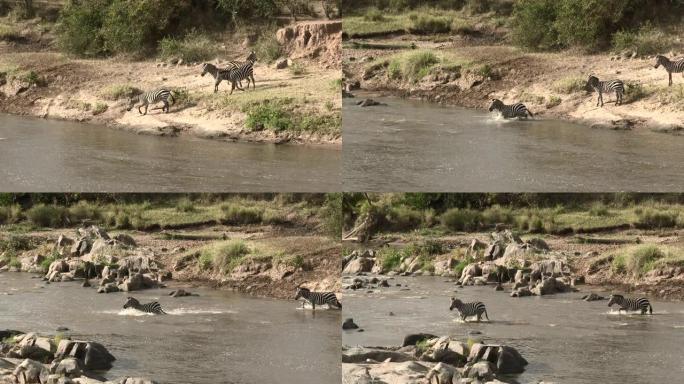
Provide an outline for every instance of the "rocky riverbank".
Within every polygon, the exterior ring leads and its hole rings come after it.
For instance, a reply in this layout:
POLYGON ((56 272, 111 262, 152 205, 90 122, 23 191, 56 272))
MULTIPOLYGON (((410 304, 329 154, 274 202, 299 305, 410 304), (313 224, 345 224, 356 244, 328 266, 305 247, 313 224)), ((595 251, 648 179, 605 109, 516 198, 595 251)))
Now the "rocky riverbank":
MULTIPOLYGON (((639 129, 678 134, 684 129, 682 83, 667 87, 667 73, 661 68, 655 70, 655 56, 621 55, 610 54, 590 55, 574 52, 548 53, 531 53, 515 48, 491 43, 501 38, 487 39, 485 35, 470 39, 459 36, 417 36, 406 34, 399 36, 383 36, 345 41, 343 67, 347 97, 360 91, 420 99, 436 103, 481 109, 487 109, 495 97, 507 103, 522 102, 539 118, 563 119, 604 129, 624 130, 639 129), (602 108, 596 107, 597 94, 586 91, 585 85, 589 75, 596 75, 601 79, 619 78, 627 84, 628 92, 624 106, 613 105, 614 95, 607 95, 603 101, 611 100, 602 108), (412 67, 416 73, 403 74, 403 69, 423 61, 426 68, 412 67)), ((669 52, 668 55, 676 57, 682 52, 669 52)))
MULTIPOLYGON (((338 86, 333 85, 339 80, 341 25, 339 21, 310 21, 285 27, 277 32, 277 39, 285 56, 272 65, 258 60, 255 68, 256 88, 228 96, 225 81, 219 93, 213 93, 213 79, 209 76, 201 77, 202 62, 185 62, 177 58, 164 61, 127 61, 119 58, 93 60, 75 59, 45 48, 45 41, 51 39, 48 34, 35 40, 27 38, 18 42, 0 42, 0 112, 13 114, 91 123, 148 135, 168 136, 189 135, 215 140, 272 143, 328 144, 338 148, 341 144, 340 119, 341 103, 338 86), (141 117, 136 108, 127 112, 128 98, 143 90, 156 89, 163 86, 172 89, 176 100, 169 113, 151 109, 147 115, 141 117), (299 105, 289 112, 291 123, 288 129, 268 127, 261 123, 247 124, 255 118, 247 110, 256 104, 283 108, 299 105)), ((229 60, 246 57, 253 48, 248 40, 242 45, 221 45, 235 57, 217 57, 212 63, 222 67, 229 60)))
POLYGON ((10 330, 0 331, 0 383, 7 384, 94 384, 98 383, 115 384, 156 384, 153 380, 136 377, 124 377, 113 380, 106 380, 101 374, 111 368, 116 358, 101 344, 91 341, 73 340, 59 336, 47 337, 36 334, 10 330))
POLYGON ((438 336, 427 334, 412 334, 406 336, 401 347, 344 347, 342 357, 343 382, 348 383, 372 383, 378 381, 390 383, 422 384, 435 382, 440 383, 485 383, 494 384, 511 382, 505 376, 522 373, 528 363, 514 347, 459 340, 449 336, 438 336))
POLYGON ((460 286, 477 285, 489 285, 514 297, 536 296, 575 291, 579 285, 588 284, 588 288, 612 288, 623 291, 639 293, 665 299, 684 300, 684 268, 675 262, 656 262, 657 254, 650 261, 651 269, 646 272, 626 270, 621 261, 643 252, 659 252, 657 247, 677 247, 682 242, 677 233, 665 233, 657 231, 632 229, 608 229, 587 235, 570 234, 520 237, 509 230, 499 230, 489 233, 464 234, 420 241, 413 238, 409 242, 390 235, 387 240, 377 239, 373 240, 386 246, 378 248, 359 248, 348 253, 343 260, 343 290, 378 289, 392 285, 385 276, 444 276, 460 286), (433 254, 426 254, 422 249, 429 247, 439 249, 433 254), (378 277, 367 277, 368 273, 378 277))

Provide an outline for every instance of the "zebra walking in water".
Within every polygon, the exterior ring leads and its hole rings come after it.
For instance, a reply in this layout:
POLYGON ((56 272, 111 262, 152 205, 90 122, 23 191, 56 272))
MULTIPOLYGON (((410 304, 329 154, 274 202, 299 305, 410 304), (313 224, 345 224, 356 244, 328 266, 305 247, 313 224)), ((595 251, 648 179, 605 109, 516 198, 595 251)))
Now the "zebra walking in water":
POLYGON ((169 99, 175 104, 175 100, 173 96, 169 90, 165 88, 161 88, 156 90, 145 93, 132 98, 129 102, 129 106, 127 107, 127 111, 129 111, 136 105, 140 103, 138 110, 141 115, 146 115, 150 104, 155 104, 163 102, 162 111, 168 113, 170 108, 169 99), (145 112, 140 111, 143 106, 145 108, 145 112))
POLYGON ((591 75, 587 82, 587 87, 594 90, 598 93, 597 108, 599 105, 603 108, 603 93, 615 92, 616 96, 616 105, 621 105, 623 100, 623 96, 625 91, 624 87, 624 83, 620 80, 599 81, 598 77, 591 75))
POLYGON ((240 80, 237 69, 233 67, 230 67, 226 69, 220 69, 214 65, 209 63, 203 63, 203 70, 200 76, 205 76, 208 72, 215 80, 215 84, 214 93, 218 92, 219 84, 224 80, 228 80, 231 84, 231 95, 236 88, 240 90, 244 91, 240 83, 240 80))
POLYGON ((504 104, 501 100, 497 99, 492 99, 492 103, 488 110, 491 112, 495 110, 500 112, 504 118, 522 118, 533 117, 533 113, 529 111, 525 105, 521 103, 517 103, 510 105, 504 104))
POLYGON ((163 310, 159 302, 155 301, 146 304, 142 304, 136 299, 132 297, 128 297, 127 301, 123 307, 125 309, 130 308, 147 313, 158 314, 167 314, 163 310))
MULTIPOLYGON (((316 306, 326 304, 330 307, 335 307, 342 310, 342 304, 338 300, 336 296, 333 292, 312 292, 307 288, 301 287, 297 287, 296 295, 295 300, 302 298, 311 303, 314 311, 316 306)), ((304 305, 304 300, 302 303, 302 308, 304 305)))
POLYGON ((654 67, 656 69, 661 65, 665 68, 668 73, 669 79, 669 86, 672 86, 673 82, 672 77, 672 73, 681 73, 684 78, 684 58, 678 60, 672 61, 666 57, 662 55, 658 55, 656 58, 656 63, 654 67))
POLYGON ((608 305, 610 308, 613 304, 617 304, 619 306, 618 313, 623 310, 628 311, 640 311, 642 315, 646 313, 648 308, 649 314, 652 314, 652 307, 648 299, 644 298, 626 298, 621 295, 614 294, 610 296, 610 301, 609 299, 608 305))
POLYGON ((489 321, 488 315, 484 303, 480 302, 475 302, 465 303, 458 299, 452 297, 451 300, 450 311, 456 309, 459 313, 461 319, 465 322, 467 317, 477 316, 477 322, 480 322, 482 316, 484 313, 485 318, 489 321))

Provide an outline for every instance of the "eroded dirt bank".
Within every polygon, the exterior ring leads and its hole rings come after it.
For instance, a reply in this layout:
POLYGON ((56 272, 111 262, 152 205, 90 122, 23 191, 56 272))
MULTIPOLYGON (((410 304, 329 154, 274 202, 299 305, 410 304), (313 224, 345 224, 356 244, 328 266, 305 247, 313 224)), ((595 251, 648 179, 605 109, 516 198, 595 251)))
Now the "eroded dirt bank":
MULTIPOLYGON (((339 62, 331 58, 340 43, 341 25, 339 21, 310 21, 282 28, 278 33, 279 42, 287 56, 271 64, 258 60, 255 67, 256 88, 228 95, 231 85, 223 81, 217 94, 213 92, 213 79, 208 75, 201 78, 202 62, 187 63, 173 59, 165 62, 160 60, 130 61, 120 58, 93 60, 70 58, 54 50, 54 44, 46 43, 50 36, 31 37, 21 41, 0 41, 0 112, 93 123, 144 134, 173 136, 185 134, 220 140, 277 143, 329 144, 338 147, 341 143, 338 118, 341 108, 339 93, 339 62), (309 126, 304 129, 271 130, 260 125, 249 127, 247 109, 252 105, 272 102, 276 104, 284 99, 297 106, 297 113, 310 119, 309 126), (175 104, 168 115, 152 108, 146 116, 141 116, 136 108, 127 112, 129 89, 152 90, 163 86, 178 91, 175 104)), ((227 42, 223 46, 229 53, 209 62, 224 67, 228 60, 243 60, 253 48, 247 43, 241 45, 227 42)))
MULTIPOLYGON (((570 51, 555 53, 529 53, 506 45, 496 36, 483 35, 430 37, 407 35, 347 40, 345 44, 343 64, 347 89, 353 93, 358 88, 365 90, 471 108, 487 109, 495 97, 507 103, 522 102, 540 118, 564 119, 601 128, 616 129, 648 129, 659 132, 680 133, 684 127, 684 103, 682 95, 684 80, 680 75, 674 75, 674 86, 668 87, 667 72, 662 68, 654 69, 655 59, 651 56, 633 58, 629 55, 603 54, 590 55, 570 51), (596 107, 597 95, 584 90, 584 86, 589 75, 597 75, 601 80, 622 79, 629 89, 623 105, 616 106, 614 94, 604 96, 604 108, 596 107), (439 61, 426 72, 421 72, 411 79, 401 76, 392 62, 423 53, 433 53, 439 61)), ((670 56, 681 57, 683 52, 668 52, 670 56)))

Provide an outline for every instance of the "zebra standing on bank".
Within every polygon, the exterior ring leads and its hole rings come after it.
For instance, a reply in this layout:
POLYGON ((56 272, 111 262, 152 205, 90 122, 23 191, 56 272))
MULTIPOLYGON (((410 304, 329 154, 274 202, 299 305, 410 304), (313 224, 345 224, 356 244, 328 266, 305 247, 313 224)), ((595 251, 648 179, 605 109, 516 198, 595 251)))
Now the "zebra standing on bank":
POLYGON ((598 93, 597 108, 599 105, 603 108, 603 93, 615 92, 616 96, 616 105, 621 105, 623 100, 623 96, 625 91, 624 87, 624 83, 620 80, 599 81, 598 77, 591 75, 586 84, 588 88, 592 89, 598 93))
POLYGON ((614 304, 619 305, 618 313, 623 310, 628 311, 640 311, 642 315, 646 313, 648 308, 649 314, 652 314, 652 307, 648 299, 644 298, 626 298, 621 295, 614 294, 610 296, 610 301, 609 299, 608 306, 610 307, 614 304))
POLYGON ((235 69, 238 73, 238 80, 241 86, 241 80, 245 79, 248 82, 247 87, 248 90, 251 81, 254 90, 255 86, 255 81, 254 77, 253 70, 254 65, 257 60, 256 54, 253 50, 248 56, 244 62, 239 62, 233 61, 229 62, 231 68, 235 69))
POLYGON ((135 105, 140 103, 138 110, 141 115, 146 115, 150 104, 155 104, 163 102, 162 111, 168 113, 170 108, 169 99, 175 104, 175 100, 171 93, 171 91, 165 88, 161 88, 156 90, 144 93, 130 99, 129 104, 126 111, 130 111, 135 105), (140 111, 143 106, 145 108, 145 112, 140 111))
MULTIPOLYGON (((238 69, 244 64, 251 61, 253 66, 256 61, 256 54, 253 50, 243 63, 243 61, 232 60, 234 61, 228 61, 228 68, 233 68, 238 69)), ((240 80, 238 85, 242 86, 242 84, 240 80)))
POLYGON ((458 299, 452 297, 451 300, 450 311, 456 309, 459 313, 461 319, 465 322, 467 317, 477 316, 477 322, 480 322, 482 316, 484 313, 485 318, 489 321, 488 315, 484 303, 480 302, 475 302, 465 303, 458 299))
POLYGON ((128 301, 124 304, 123 308, 125 309, 130 308, 147 313, 158 314, 167 314, 163 310, 159 302, 155 301, 146 304, 142 304, 136 299, 132 297, 128 297, 128 301))
POLYGON ((500 112, 504 118, 522 118, 533 117, 533 113, 529 111, 525 105, 521 103, 517 103, 510 105, 504 104, 501 100, 497 99, 492 99, 492 103, 488 110, 491 112, 495 110, 500 112))
MULTIPOLYGON (((311 303, 313 310, 315 310, 316 305, 321 305, 326 304, 330 307, 337 307, 338 309, 342 309, 342 304, 338 300, 336 296, 333 292, 312 292, 307 288, 301 287, 297 287, 296 295, 295 300, 302 298, 311 303)), ((302 303, 302 308, 304 305, 304 300, 302 303)))
POLYGON ((658 55, 656 58, 656 63, 654 67, 656 69, 661 65, 665 68, 668 73, 669 79, 669 86, 672 86, 673 82, 672 77, 672 73, 681 73, 684 78, 684 58, 678 60, 672 61, 666 57, 662 55, 658 55))
POLYGON ((240 90, 244 91, 240 83, 240 80, 237 68, 231 67, 224 69, 220 69, 214 65, 209 63, 203 63, 203 70, 200 76, 205 76, 208 72, 215 80, 215 86, 214 93, 218 92, 219 84, 224 80, 228 80, 231 84, 231 95, 236 88, 240 90))

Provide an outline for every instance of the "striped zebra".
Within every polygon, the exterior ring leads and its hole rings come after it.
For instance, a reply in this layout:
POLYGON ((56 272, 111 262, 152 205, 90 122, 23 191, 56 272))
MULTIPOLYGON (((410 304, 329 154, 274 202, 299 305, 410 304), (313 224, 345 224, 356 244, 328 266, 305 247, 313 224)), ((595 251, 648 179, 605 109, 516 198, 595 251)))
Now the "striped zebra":
POLYGON ((253 69, 254 65, 257 60, 256 54, 253 50, 248 56, 244 62, 238 62, 232 61, 230 63, 235 70, 239 73, 238 80, 239 81, 246 79, 248 83, 247 86, 247 90, 251 81, 254 90, 255 86, 255 81, 253 73, 253 69))
POLYGON ((123 307, 125 309, 130 308, 147 313, 158 314, 167 314, 163 310, 159 302, 155 301, 146 304, 142 304, 136 299, 132 297, 128 297, 127 301, 123 307))
POLYGON ((644 298, 625 298, 624 296, 615 294, 610 296, 610 301, 609 299, 608 306, 610 307, 614 304, 619 305, 618 313, 623 310, 628 311, 640 311, 642 315, 646 313, 648 308, 649 314, 652 314, 652 307, 648 299, 644 298))
POLYGON ((669 86, 673 86, 672 73, 681 73, 684 78, 684 58, 674 61, 669 60, 668 58, 662 55, 658 55, 656 58, 656 63, 654 67, 656 69, 661 65, 665 68, 668 73, 669 79, 669 86))
POLYGON ((203 70, 200 76, 205 76, 208 72, 215 80, 215 86, 214 93, 218 92, 219 84, 224 80, 228 80, 231 84, 231 91, 230 93, 231 95, 236 88, 243 91, 238 74, 238 70, 234 67, 230 67, 225 69, 220 69, 214 65, 209 63, 203 63, 203 70))
POLYGON ((126 111, 129 111, 136 105, 140 103, 138 110, 141 115, 146 115, 150 104, 155 104, 163 102, 162 111, 168 113, 170 108, 169 99, 175 104, 175 100, 173 96, 169 90, 164 88, 159 89, 144 93, 130 99, 129 104, 126 111), (145 112, 140 111, 143 106, 145 108, 145 112))
POLYGON ((466 321, 466 317, 477 316, 477 322, 480 322, 482 314, 484 314, 486 319, 489 321, 488 315, 484 303, 480 302, 475 302, 465 303, 458 299, 452 297, 451 300, 450 310, 456 309, 459 313, 462 320, 466 321))
POLYGON ((615 92, 616 96, 616 105, 621 105, 623 100, 623 96, 625 91, 624 87, 624 83, 620 80, 599 81, 599 79, 595 76, 590 76, 587 82, 587 87, 594 90, 598 93, 597 108, 599 105, 603 108, 603 93, 615 92))
MULTIPOLYGON (((330 307, 337 307, 338 309, 342 309, 342 304, 338 300, 336 296, 333 292, 312 292, 307 288, 301 287, 297 287, 295 299, 296 300, 303 298, 307 301, 310 302, 314 310, 315 310, 316 305, 321 305, 326 304, 330 307)), ((304 302, 302 302, 302 307, 304 306, 304 302)))
MULTIPOLYGON (((256 54, 253 50, 243 63, 243 61, 238 61, 234 60, 227 63, 229 68, 239 69, 242 65, 249 61, 252 62, 252 66, 257 59, 256 54)), ((240 80, 239 84, 242 88, 242 84, 240 80)))
POLYGON ((500 100, 496 99, 492 99, 492 103, 488 110, 491 112, 495 110, 500 112, 504 118, 523 118, 527 119, 529 113, 529 117, 533 117, 533 113, 529 111, 525 105, 521 103, 517 103, 510 105, 506 105, 500 100))

